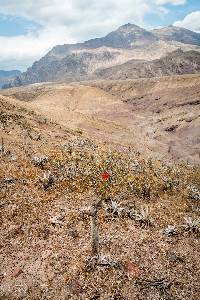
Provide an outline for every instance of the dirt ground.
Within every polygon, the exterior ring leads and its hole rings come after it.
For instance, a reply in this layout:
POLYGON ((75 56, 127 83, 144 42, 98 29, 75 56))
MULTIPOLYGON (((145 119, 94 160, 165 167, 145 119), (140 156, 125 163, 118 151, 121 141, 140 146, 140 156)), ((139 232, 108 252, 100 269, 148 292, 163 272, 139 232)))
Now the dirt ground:
MULTIPOLYGON (((0 227, 0 299, 59 299, 107 300, 126 299, 156 300, 157 299, 198 300, 200 288, 200 248, 199 244, 200 230, 198 222, 200 207, 200 171, 198 166, 176 161, 169 162, 170 156, 169 152, 164 160, 150 159, 147 154, 164 148, 156 148, 157 144, 149 151, 143 150, 154 138, 150 133, 149 120, 144 109, 122 101, 119 95, 106 91, 103 82, 101 87, 64 85, 37 86, 24 88, 24 94, 15 90, 6 91, 7 95, 0 97, 0 227), (98 212, 96 228, 88 212, 99 199, 103 200, 98 212), (92 245, 92 232, 98 228, 98 254, 94 256, 92 245), (104 182, 101 174, 106 171, 110 174, 108 181, 104 182), (140 120, 137 128, 130 128, 140 120), (146 129, 150 136, 143 139, 146 134, 146 129), (73 122, 68 128, 71 118, 73 122), (129 112, 130 106, 134 110, 129 112)), ((191 150, 191 142, 186 138, 182 143, 181 155, 194 161, 197 142, 191 150), (187 142, 190 149, 184 146, 187 142)), ((196 129, 199 125, 195 119, 190 122, 179 121, 189 125, 188 135, 196 138, 196 129)), ((186 104, 184 108, 185 116, 198 113, 198 104, 194 105, 186 104)), ((188 131, 165 131, 165 136, 179 135, 188 131)), ((199 86, 197 77, 195 87, 197 96, 199 86)), ((152 126, 156 123, 152 112, 152 126)), ((163 121, 161 128, 165 127, 168 121, 163 121)), ((172 111, 168 102, 166 111, 172 111)), ((173 109, 175 115, 178 108, 173 109)), ((174 136, 174 142, 179 143, 174 136)))

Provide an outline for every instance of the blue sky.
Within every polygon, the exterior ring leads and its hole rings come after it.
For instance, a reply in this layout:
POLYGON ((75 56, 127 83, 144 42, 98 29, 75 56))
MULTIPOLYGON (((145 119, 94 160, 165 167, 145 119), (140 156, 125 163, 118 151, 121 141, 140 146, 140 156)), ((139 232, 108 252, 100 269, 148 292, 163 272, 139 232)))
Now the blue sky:
POLYGON ((180 5, 166 4, 165 7, 168 11, 169 12, 165 15, 166 14, 157 15, 155 18, 155 14, 152 13, 145 16, 145 24, 147 24, 147 26, 154 27, 163 26, 161 27, 168 26, 179 20, 183 20, 186 16, 195 11, 199 11, 200 9, 200 0, 188 0, 184 5, 180 5))
POLYGON ((0 36, 7 36, 9 37, 14 36, 18 36, 27 34, 30 32, 36 31, 40 29, 40 25, 32 21, 26 19, 22 17, 5 15, 1 14, 0 17, 0 36))
POLYGON ((49 1, 45 0, 23 0, 19 1, 13 0, 0 0, 0 69, 17 69, 24 70, 36 60, 40 59, 44 55, 54 46, 58 44, 71 43, 87 40, 94 37, 103 36, 109 32, 128 22, 137 24, 148 29, 158 27, 164 27, 173 24, 200 32, 200 0, 53 0, 49 1))

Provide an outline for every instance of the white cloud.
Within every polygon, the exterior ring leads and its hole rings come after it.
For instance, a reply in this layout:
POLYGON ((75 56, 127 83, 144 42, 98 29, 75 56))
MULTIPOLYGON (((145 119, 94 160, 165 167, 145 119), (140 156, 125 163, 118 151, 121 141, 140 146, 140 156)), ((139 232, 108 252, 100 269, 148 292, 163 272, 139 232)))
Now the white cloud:
POLYGON ((170 4, 175 5, 182 5, 186 3, 188 1, 186 0, 157 0, 156 3, 160 5, 170 4))
POLYGON ((177 26, 183 27, 194 31, 200 32, 200 11, 196 11, 194 12, 193 12, 187 15, 183 20, 175 22, 174 25, 177 26))
POLYGON ((186 0, 50 0, 26 0, 22 1, 10 0, 0 0, 0 14, 11 16, 17 16, 22 17, 41 25, 41 29, 35 34, 30 31, 25 35, 14 37, 0 37, 0 68, 24 68, 45 54, 54 45, 86 40, 98 36, 103 36, 107 33, 115 29, 119 26, 128 22, 135 23, 143 27, 144 16, 148 13, 163 14, 168 13, 163 4, 169 3, 176 4, 181 4, 186 0))
POLYGON ((36 60, 42 56, 46 54, 47 51, 57 44, 63 44, 64 37, 70 42, 75 42, 68 37, 67 27, 62 26, 58 26, 54 29, 47 27, 43 29, 36 34, 30 33, 26 35, 17 36, 13 37, 0 36, 0 69, 15 69, 20 67, 21 69, 25 70, 27 66, 29 66, 36 60))
POLYGON ((140 21, 144 14, 149 8, 148 2, 152 2, 152 0, 149 1, 145 0, 103 0, 99 1, 95 0, 50 0, 52 1, 44 0, 39 0, 35 1, 31 0, 22 1, 10 0, 0 0, 0 13, 18 15, 37 22, 43 25, 50 24, 60 24, 69 26, 76 25, 79 23, 88 23, 103 22, 109 18, 113 19, 118 16, 122 22, 127 16, 139 21, 140 21))

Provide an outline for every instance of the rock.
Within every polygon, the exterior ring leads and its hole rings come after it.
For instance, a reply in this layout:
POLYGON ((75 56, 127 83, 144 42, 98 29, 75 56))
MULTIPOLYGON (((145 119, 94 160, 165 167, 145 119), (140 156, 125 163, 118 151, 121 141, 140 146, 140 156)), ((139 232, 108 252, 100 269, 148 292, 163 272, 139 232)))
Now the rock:
POLYGON ((16 179, 10 178, 12 177, 7 177, 4 179, 4 183, 7 184, 13 184, 15 180, 16 179))
POLYGON ((78 231, 75 229, 69 229, 68 233, 69 235, 70 236, 75 239, 78 237, 78 231))
POLYGON ((56 215, 51 218, 50 219, 51 224, 56 225, 61 225, 63 223, 64 215, 59 214, 57 215, 56 215))
POLYGON ((17 161, 17 156, 13 154, 11 154, 11 161, 17 161))
POLYGON ((35 130, 28 130, 27 133, 29 137, 31 140, 35 140, 36 141, 41 140, 41 134, 35 130))
POLYGON ((11 225, 8 230, 8 237, 12 238, 21 233, 22 233, 22 226, 20 225, 11 225))
POLYGON ((174 252, 170 252, 168 255, 168 258, 170 262, 175 262, 179 261, 179 262, 183 261, 183 258, 182 258, 175 253, 174 252))
POLYGON ((54 184, 55 180, 54 176, 52 175, 50 171, 46 172, 42 175, 44 176, 40 178, 40 182, 42 183, 44 190, 46 190, 52 186, 54 184))
POLYGON ((175 131, 178 127, 178 126, 176 123, 175 125, 171 125, 171 126, 165 128, 165 131, 170 132, 171 132, 175 131))
POLYGON ((11 274, 11 277, 17 278, 22 272, 23 274, 23 270, 19 267, 18 267, 15 269, 14 270, 11 274))

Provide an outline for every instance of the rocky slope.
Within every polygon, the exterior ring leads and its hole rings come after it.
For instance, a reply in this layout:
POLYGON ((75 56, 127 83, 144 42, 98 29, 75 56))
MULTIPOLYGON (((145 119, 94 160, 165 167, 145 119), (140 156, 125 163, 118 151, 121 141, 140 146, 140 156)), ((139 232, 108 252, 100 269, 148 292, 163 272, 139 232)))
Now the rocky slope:
POLYGON ((187 74, 200 73, 200 52, 194 51, 188 51, 184 52, 181 50, 177 50, 173 52, 162 58, 150 61, 131 60, 121 65, 116 66, 104 69, 98 70, 94 73, 98 76, 96 77, 111 79, 124 79, 152 77, 165 76, 187 74))
POLYGON ((99 69, 120 65, 133 59, 137 60, 140 59, 147 61, 158 59, 165 55, 178 49, 182 49, 184 51, 193 50, 200 51, 200 45, 199 38, 200 34, 187 31, 184 39, 180 39, 180 28, 173 27, 173 38, 165 38, 157 31, 150 32, 135 25, 130 24, 126 24, 102 38, 93 39, 85 42, 71 45, 63 45, 54 47, 50 52, 38 61, 24 73, 13 81, 11 86, 19 86, 37 82, 60 81, 78 81, 93 78, 95 76, 94 72, 99 69))
POLYGON ((199 47, 200 43, 200 34, 184 28, 173 26, 172 25, 170 26, 159 29, 155 29, 151 31, 158 39, 161 39, 167 41, 175 41, 187 44, 198 45, 199 47))

